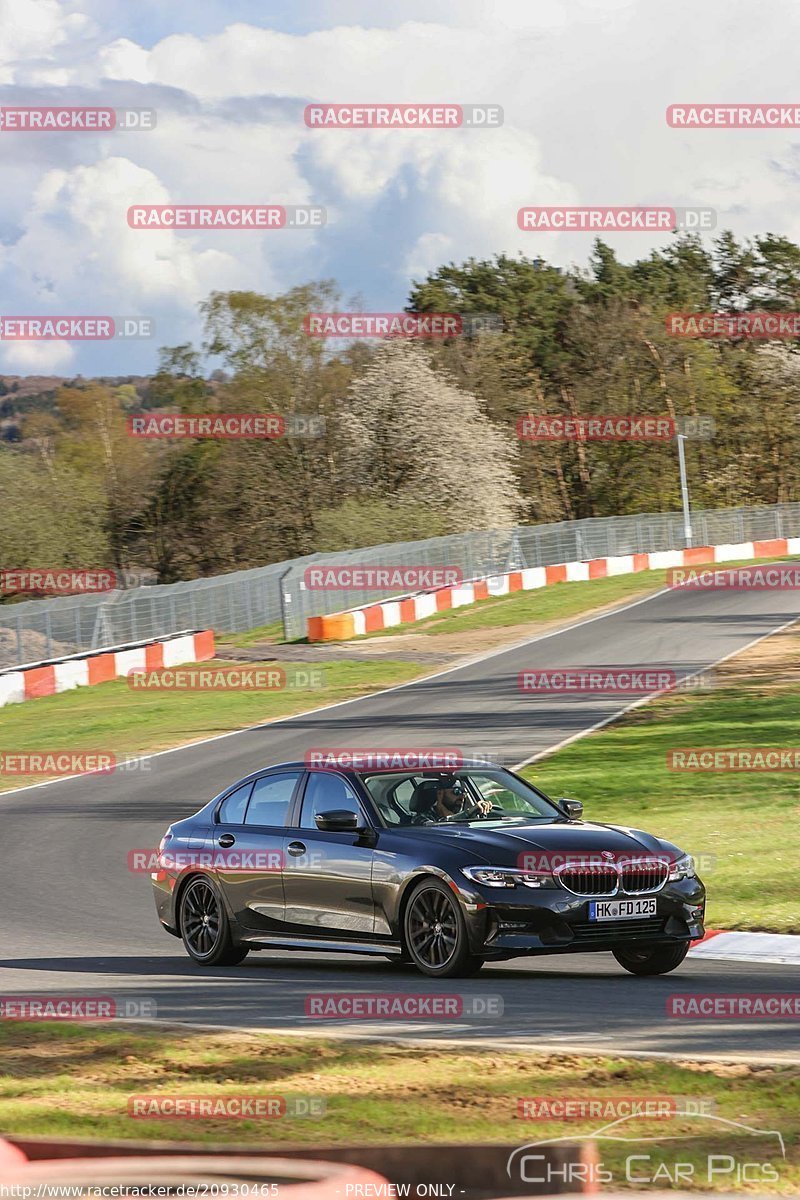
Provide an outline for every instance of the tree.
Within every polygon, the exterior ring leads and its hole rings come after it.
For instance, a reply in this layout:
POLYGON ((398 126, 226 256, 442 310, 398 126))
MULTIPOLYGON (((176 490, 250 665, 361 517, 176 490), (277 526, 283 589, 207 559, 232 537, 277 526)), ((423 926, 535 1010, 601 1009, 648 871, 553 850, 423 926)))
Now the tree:
POLYGON ((435 371, 428 353, 417 344, 390 340, 382 344, 365 370, 352 383, 340 422, 342 483, 347 482, 359 498, 379 496, 401 508, 423 505, 443 521, 447 532, 509 526, 518 520, 523 506, 514 472, 518 448, 512 436, 489 420, 478 399, 457 387, 444 373, 435 371))
POLYGON ((79 470, 62 462, 52 471, 37 454, 0 446, 0 492, 6 499, 0 524, 0 560, 6 568, 26 568, 70 567, 76 569, 93 569, 109 566, 109 551, 102 492, 96 481, 79 470))

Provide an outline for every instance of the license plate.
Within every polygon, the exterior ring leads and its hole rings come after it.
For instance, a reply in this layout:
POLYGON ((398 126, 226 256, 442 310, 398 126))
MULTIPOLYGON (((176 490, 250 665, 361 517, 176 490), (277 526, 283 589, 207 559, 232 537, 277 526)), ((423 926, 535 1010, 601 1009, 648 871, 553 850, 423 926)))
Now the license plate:
POLYGON ((632 919, 656 915, 657 909, 657 901, 655 897, 636 899, 622 899, 591 902, 589 906, 589 918, 594 921, 632 919))

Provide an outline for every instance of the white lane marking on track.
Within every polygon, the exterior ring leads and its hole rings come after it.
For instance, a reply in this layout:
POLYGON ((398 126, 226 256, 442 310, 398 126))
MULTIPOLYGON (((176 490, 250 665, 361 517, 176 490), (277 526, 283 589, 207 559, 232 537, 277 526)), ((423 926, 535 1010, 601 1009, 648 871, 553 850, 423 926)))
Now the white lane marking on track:
MULTIPOLYGON (((518 642, 481 653, 442 670, 367 695, 355 697, 265 722, 261 722, 218 735, 128 759, 126 763, 140 762, 204 745, 252 731, 289 723, 318 713, 386 695, 451 674, 505 653, 509 653, 627 611, 667 594, 674 589, 664 588, 627 604, 518 642)), ((633 709, 663 694, 663 690, 651 693, 616 711, 609 717, 514 765, 514 769, 519 769, 566 746, 579 739, 604 727, 633 709)), ((683 678, 690 679, 748 649, 769 637, 784 631, 799 620, 800 616, 795 616, 785 623, 683 678)), ((0 798, 81 778, 93 772, 63 777, 0 792, 0 798)))
MULTIPOLYGON (((140 762, 209 744, 245 733, 289 723, 323 712, 329 711, 347 705, 369 700, 424 683, 467 668, 504 653, 508 653, 609 617, 616 615, 658 598, 673 589, 665 588, 628 604, 522 641, 487 651, 447 668, 379 691, 325 705, 298 713, 245 727, 126 760, 126 764, 140 762)), ((56 784, 63 784, 86 777, 93 772, 84 772, 0 792, 0 798, 56 784)))
MULTIPOLYGON (((514 765, 515 771, 543 758, 554 754, 563 748, 592 733, 598 731, 633 710, 672 690, 666 687, 648 694, 617 710, 609 716, 589 727, 565 738, 555 745, 539 752, 532 756, 514 765)), ((682 680, 689 680, 716 666, 723 664, 731 658, 744 653, 749 649, 763 641, 784 631, 800 621, 800 615, 796 615, 778 627, 757 637, 745 645, 683 677, 682 680)))

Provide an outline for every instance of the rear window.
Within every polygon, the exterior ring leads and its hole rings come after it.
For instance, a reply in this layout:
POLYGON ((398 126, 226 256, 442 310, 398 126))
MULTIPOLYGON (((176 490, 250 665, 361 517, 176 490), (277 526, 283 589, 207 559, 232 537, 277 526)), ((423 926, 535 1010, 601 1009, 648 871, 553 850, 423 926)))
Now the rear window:
POLYGON ((287 825, 290 806, 296 785, 300 776, 300 772, 282 772, 259 778, 255 783, 246 815, 245 822, 247 826, 282 827, 287 825))
POLYGON ((244 820, 244 815, 253 786, 253 782, 250 781, 236 789, 227 796, 220 807, 218 817, 219 823, 232 824, 242 824, 244 820))

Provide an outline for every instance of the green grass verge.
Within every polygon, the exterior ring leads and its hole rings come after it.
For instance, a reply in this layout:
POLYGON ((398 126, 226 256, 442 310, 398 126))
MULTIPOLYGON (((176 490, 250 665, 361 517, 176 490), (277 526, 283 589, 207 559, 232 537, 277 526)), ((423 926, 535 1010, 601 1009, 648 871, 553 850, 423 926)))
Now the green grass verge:
POLYGON ((456 609, 444 610, 435 616, 405 625, 362 636, 379 637, 406 631, 434 636, 562 620, 566 621, 605 606, 644 596, 665 586, 666 571, 650 571, 632 575, 617 576, 585 582, 558 583, 539 589, 486 599, 456 609))
MULTIPOLYGON (((534 590, 493 597, 455 609, 446 610, 419 621, 361 636, 365 638, 392 636, 405 631, 433 636, 527 624, 569 620, 603 607, 642 597, 667 586, 668 571, 662 569, 581 582, 560 583, 534 590)), ((722 569, 741 566, 751 566, 774 561, 796 561, 800 555, 777 559, 743 560, 715 565, 722 569)))
POLYGON ((632 712, 618 722, 527 768, 522 773, 555 798, 566 796, 583 800, 588 820, 632 825, 663 836, 700 857, 709 894, 708 923, 711 927, 800 933, 800 913, 797 902, 797 864, 800 859, 800 779, 792 772, 697 772, 669 769, 666 758, 670 750, 694 747, 791 747, 797 745, 800 682, 786 682, 786 661, 779 677, 776 669, 760 669, 755 677, 696 692, 672 693, 632 712))
MULTIPOLYGON (((5 707, 0 718, 0 751, 101 750, 122 757, 155 751, 374 692, 431 673, 430 665, 410 662, 343 659, 312 664, 271 662, 229 664, 245 669, 263 666, 291 671, 307 666, 322 673, 323 687, 255 692, 134 692, 121 680, 5 707)), ((643 584, 641 575, 561 585, 535 592, 483 602, 475 608, 501 606, 497 612, 462 610, 444 615, 447 620, 472 614, 473 628, 482 624, 513 625, 523 620, 531 623, 531 637, 541 621, 577 616, 626 597, 635 582, 644 593, 653 587, 653 580, 643 584), (526 615, 520 616, 519 604, 524 602, 526 615)), ((226 647, 245 646, 280 635, 279 625, 269 625, 242 634, 226 635, 219 640, 220 660, 212 665, 222 667, 226 647)), ((10 775, 0 772, 0 791, 42 781, 43 777, 10 775)))
MULTIPOLYGON (((613 1118, 538 1122, 519 1117, 519 1100, 549 1097, 610 1101, 621 1098, 694 1097, 714 1107, 716 1116, 760 1129, 781 1131, 789 1158, 782 1162, 774 1139, 759 1139, 755 1157, 766 1155, 781 1168, 780 1185, 759 1185, 758 1192, 785 1190, 800 1184, 800 1118, 796 1067, 682 1063, 568 1055, 540 1056, 516 1052, 430 1049, 308 1038, 63 1025, 3 1023, 0 1027, 0 1129, 11 1135, 179 1140, 279 1144, 499 1142, 516 1145, 553 1137, 586 1135, 613 1118), (313 1097, 324 1104, 323 1116, 307 1119, 135 1119, 127 1115, 129 1096, 216 1096, 313 1097)), ((651 1153, 656 1161, 698 1163, 710 1152, 752 1162, 754 1138, 714 1122, 675 1117, 627 1122, 625 1136, 692 1137, 692 1141, 628 1146, 601 1143, 602 1162, 623 1177, 621 1162, 627 1154, 651 1153)))
MULTIPOLYGON (((344 660, 314 664, 291 663, 227 664, 242 669, 283 667, 287 672, 310 669, 321 675, 323 686, 256 691, 191 691, 173 692, 132 690, 124 679, 4 707, 0 727, 0 751, 100 750, 122 756, 163 749, 359 696, 413 679, 428 669, 420 664, 389 661, 369 662, 344 660)), ((42 781, 42 777, 10 775, 0 772, 0 791, 42 781)), ((225 664, 217 661, 205 667, 222 668, 225 664)))
POLYGON ((279 643, 284 641, 283 634, 283 626, 281 622, 274 622, 242 632, 217 635, 215 640, 218 648, 233 647, 247 648, 259 642, 279 643))

